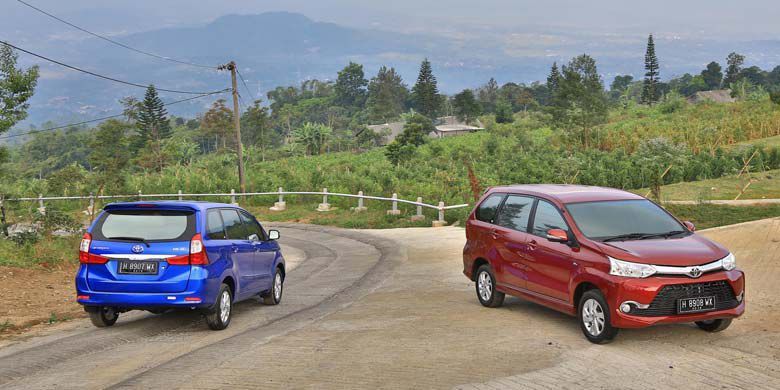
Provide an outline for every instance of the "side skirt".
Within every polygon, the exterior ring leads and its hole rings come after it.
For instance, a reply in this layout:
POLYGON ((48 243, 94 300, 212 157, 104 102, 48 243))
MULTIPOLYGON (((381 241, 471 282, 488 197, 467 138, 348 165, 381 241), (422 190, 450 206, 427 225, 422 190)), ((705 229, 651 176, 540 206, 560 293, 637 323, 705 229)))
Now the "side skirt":
POLYGON ((508 286, 504 284, 497 285, 497 290, 513 296, 527 300, 550 308, 568 315, 575 316, 576 314, 576 307, 570 303, 556 298, 551 297, 525 289, 508 286))

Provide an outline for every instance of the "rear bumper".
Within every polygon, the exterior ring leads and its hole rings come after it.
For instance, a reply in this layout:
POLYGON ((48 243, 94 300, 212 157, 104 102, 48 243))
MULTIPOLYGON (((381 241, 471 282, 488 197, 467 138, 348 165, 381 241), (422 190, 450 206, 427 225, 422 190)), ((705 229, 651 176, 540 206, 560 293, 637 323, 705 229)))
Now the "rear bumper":
POLYGON ((171 309, 175 308, 190 309, 208 308, 214 306, 216 294, 212 285, 218 279, 208 278, 207 271, 197 272, 194 267, 185 291, 177 292, 146 293, 140 292, 115 292, 95 291, 90 288, 87 282, 85 268, 81 267, 76 277, 77 303, 86 306, 110 306, 125 310, 140 309, 171 309))
POLYGON ((645 279, 637 279, 615 278, 612 282, 608 301, 611 311, 611 321, 613 326, 621 328, 639 328, 659 324, 691 322, 724 318, 735 318, 741 316, 745 310, 745 284, 743 272, 739 270, 713 272, 697 279, 670 277, 652 277, 645 279), (686 285, 704 283, 710 282, 726 282, 738 300, 738 304, 729 308, 698 313, 661 315, 635 315, 633 310, 630 314, 620 311, 620 304, 629 301, 649 305, 653 303, 656 296, 664 286, 675 285, 686 285))

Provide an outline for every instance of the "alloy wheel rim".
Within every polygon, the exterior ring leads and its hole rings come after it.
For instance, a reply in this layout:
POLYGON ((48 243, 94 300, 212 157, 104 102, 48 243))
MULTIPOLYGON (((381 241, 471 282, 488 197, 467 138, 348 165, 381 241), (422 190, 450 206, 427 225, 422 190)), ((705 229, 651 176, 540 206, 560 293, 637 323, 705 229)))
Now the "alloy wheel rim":
POLYGON ((231 308, 230 296, 228 292, 224 291, 221 297, 220 308, 220 318, 223 323, 226 323, 229 317, 231 308))
POLYGON ((593 336, 599 336, 604 331, 605 325, 605 314, 601 305, 597 300, 590 298, 584 303, 582 311, 582 320, 585 327, 589 334, 593 336))
POLYGON ((282 291, 282 278, 280 273, 277 273, 275 277, 274 286, 274 296, 277 302, 278 301, 279 301, 281 297, 282 291))
POLYGON ((483 301, 489 301, 492 295, 492 280, 490 276, 487 272, 481 272, 478 278, 478 286, 479 294, 483 301))

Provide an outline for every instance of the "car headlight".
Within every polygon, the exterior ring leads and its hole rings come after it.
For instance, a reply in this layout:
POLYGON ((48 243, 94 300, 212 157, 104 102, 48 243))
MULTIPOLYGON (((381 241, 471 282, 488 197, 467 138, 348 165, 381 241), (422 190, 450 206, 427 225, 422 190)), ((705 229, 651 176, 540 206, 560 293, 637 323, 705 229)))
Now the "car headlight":
POLYGON ((736 261, 735 256, 731 253, 729 253, 726 257, 721 260, 723 269, 729 271, 727 270, 732 270, 736 268, 736 261))
POLYGON ((619 260, 609 257, 610 263, 610 274, 618 276, 637 278, 646 278, 656 273, 656 269, 652 265, 635 263, 619 260))

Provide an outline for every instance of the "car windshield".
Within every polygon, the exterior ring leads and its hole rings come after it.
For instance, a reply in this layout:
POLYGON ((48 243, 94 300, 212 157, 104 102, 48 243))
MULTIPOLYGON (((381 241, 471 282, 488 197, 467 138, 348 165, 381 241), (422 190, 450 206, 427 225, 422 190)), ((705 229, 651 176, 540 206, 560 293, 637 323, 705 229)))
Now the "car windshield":
POLYGON ((568 204, 566 207, 578 227, 586 237, 596 240, 612 240, 616 241, 665 237, 687 233, 687 230, 664 210, 652 202, 644 199, 640 200, 600 201, 568 204))
POLYGON ((150 241, 161 241, 188 240, 194 233, 194 213, 183 211, 149 210, 116 210, 105 213, 103 218, 99 221, 93 232, 95 239, 102 240, 135 241, 143 242, 150 241))

